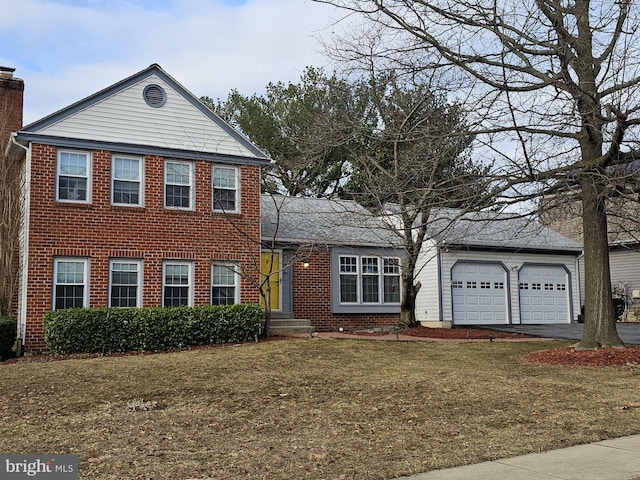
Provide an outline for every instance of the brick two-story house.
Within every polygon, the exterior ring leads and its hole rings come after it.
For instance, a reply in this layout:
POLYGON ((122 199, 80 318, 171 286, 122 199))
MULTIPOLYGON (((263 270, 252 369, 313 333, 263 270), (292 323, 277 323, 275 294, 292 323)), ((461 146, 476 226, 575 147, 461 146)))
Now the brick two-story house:
POLYGON ((260 259, 260 170, 269 160, 267 156, 219 118, 158 65, 153 65, 130 77, 15 132, 10 150, 21 152, 24 160, 25 206, 20 252, 20 281, 17 308, 19 337, 27 352, 44 351, 43 316, 48 310, 72 307, 127 306, 136 307, 241 303, 257 303, 260 259))

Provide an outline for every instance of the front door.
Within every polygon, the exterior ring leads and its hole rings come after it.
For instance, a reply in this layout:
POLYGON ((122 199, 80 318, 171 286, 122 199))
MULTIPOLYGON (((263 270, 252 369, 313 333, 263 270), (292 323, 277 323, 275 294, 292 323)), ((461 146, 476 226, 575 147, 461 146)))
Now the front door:
MULTIPOLYGON (((261 255, 261 284, 266 279, 268 279, 268 289, 266 283, 262 285, 263 293, 269 297, 269 304, 272 311, 279 311, 281 308, 280 296, 281 297, 280 287, 281 265, 281 254, 278 252, 263 252, 261 255)), ((261 295, 260 303, 263 309, 265 307, 265 301, 263 296, 261 295)))

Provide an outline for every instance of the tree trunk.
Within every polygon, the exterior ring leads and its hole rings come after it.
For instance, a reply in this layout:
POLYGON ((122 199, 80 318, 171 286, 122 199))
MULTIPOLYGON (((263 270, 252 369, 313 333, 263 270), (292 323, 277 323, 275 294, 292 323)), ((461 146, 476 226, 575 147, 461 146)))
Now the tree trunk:
POLYGON ((607 220, 605 206, 604 188, 599 179, 587 178, 582 183, 582 191, 585 268, 584 276, 585 284, 585 324, 582 337, 576 348, 580 350, 593 349, 610 346, 622 347, 623 343, 618 335, 616 327, 616 320, 612 298, 607 231, 607 220))
POLYGON ((418 325, 415 313, 416 300, 418 288, 414 284, 414 278, 415 264, 413 259, 407 258, 410 256, 405 254, 405 261, 402 266, 401 273, 402 282, 401 293, 400 324, 409 327, 413 327, 418 325))

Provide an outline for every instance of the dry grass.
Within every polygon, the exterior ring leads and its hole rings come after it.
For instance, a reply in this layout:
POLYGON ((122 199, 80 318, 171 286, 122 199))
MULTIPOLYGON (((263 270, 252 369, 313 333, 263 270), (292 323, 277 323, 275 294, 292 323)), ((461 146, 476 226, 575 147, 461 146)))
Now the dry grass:
POLYGON ((640 374, 629 367, 599 369, 543 366, 522 362, 530 351, 562 344, 520 343, 459 343, 316 340, 288 340, 166 354, 0 365, 0 381, 3 387, 0 399, 0 450, 4 453, 72 453, 80 456, 80 478, 119 479, 238 479, 383 479, 434 469, 551 449, 640 432, 640 374))

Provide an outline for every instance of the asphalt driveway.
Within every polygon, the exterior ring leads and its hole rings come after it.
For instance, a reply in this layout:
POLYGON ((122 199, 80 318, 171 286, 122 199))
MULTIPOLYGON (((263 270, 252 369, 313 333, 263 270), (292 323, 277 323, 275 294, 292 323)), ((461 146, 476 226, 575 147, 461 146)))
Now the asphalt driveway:
MULTIPOLYGON (((539 337, 576 340, 580 340, 584 328, 584 324, 578 323, 570 324, 547 324, 525 325, 490 325, 479 327, 499 331, 520 333, 539 337)), ((620 337, 625 344, 634 345, 640 345, 640 323, 617 323, 617 330, 620 337)))

